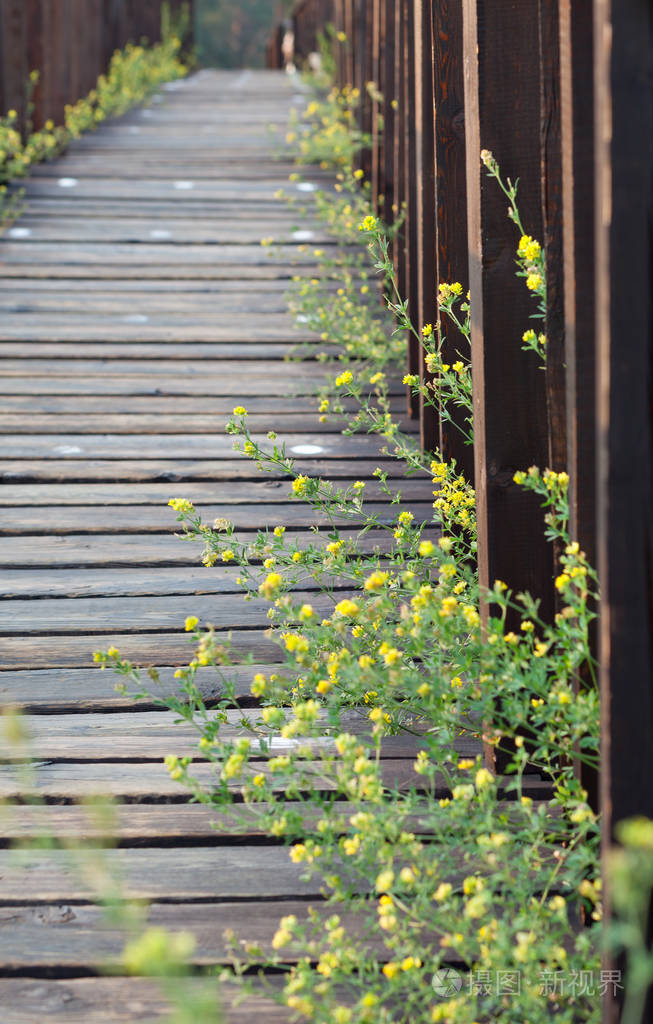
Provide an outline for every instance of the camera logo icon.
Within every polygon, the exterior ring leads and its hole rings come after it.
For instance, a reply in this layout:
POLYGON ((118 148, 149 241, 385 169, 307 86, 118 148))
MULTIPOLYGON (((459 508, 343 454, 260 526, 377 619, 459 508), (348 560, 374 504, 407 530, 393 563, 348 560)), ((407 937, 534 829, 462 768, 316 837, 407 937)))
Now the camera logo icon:
POLYGON ((436 994, 443 998, 450 998, 454 996, 461 990, 463 982, 462 974, 450 967, 446 967, 436 970, 432 978, 432 986, 436 994))

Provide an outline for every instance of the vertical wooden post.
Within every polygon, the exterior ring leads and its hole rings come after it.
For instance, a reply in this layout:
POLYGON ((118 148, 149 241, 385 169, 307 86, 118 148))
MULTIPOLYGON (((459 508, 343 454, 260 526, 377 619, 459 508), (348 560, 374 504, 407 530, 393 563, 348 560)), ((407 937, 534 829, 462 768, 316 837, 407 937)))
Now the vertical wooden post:
MULTIPOLYGON (((406 117, 404 87, 404 22, 403 13, 405 0, 396 0, 394 6, 394 66, 393 103, 395 112, 392 161, 393 159, 393 192, 391 212, 388 216, 393 221, 404 214, 403 203, 405 196, 405 167, 404 158, 405 136, 405 121, 406 117)), ((404 254, 405 246, 405 220, 393 238, 393 256, 399 292, 403 297, 406 293, 405 266, 404 254)))
POLYGON ((560 42, 558 0, 539 0, 539 22, 541 185, 543 236, 546 266, 547 294, 546 320, 544 325, 547 341, 546 381, 549 449, 548 466, 558 472, 567 467, 564 315, 564 282, 562 236, 562 163, 560 127, 560 42))
POLYGON ((383 177, 382 206, 383 219, 389 224, 394 220, 393 206, 395 193, 395 166, 394 155, 396 143, 397 113, 395 106, 395 51, 397 44, 395 33, 396 26, 393 3, 388 0, 383 0, 383 37, 384 41, 383 58, 384 71, 383 86, 383 94, 384 142, 382 172, 383 177))
POLYGON ((382 134, 379 130, 380 103, 377 97, 379 91, 382 87, 381 82, 382 77, 381 66, 381 0, 372 0, 371 31, 371 80, 374 84, 375 89, 370 108, 370 126, 372 142, 371 149, 369 179, 370 177, 372 204, 374 209, 378 212, 378 203, 381 186, 381 171, 380 164, 381 156, 382 134))
POLYGON ((564 298, 564 318, 567 406, 567 462, 570 479, 570 532, 586 553, 592 565, 596 565, 595 381, 594 204, 593 32, 592 27, 592 0, 560 0, 561 120, 564 298))
POLYGON ((44 0, 25 0, 26 38, 26 62, 28 74, 37 69, 39 73, 39 81, 33 89, 32 99, 33 107, 31 118, 33 127, 37 129, 43 126, 44 122, 47 118, 47 84, 45 79, 44 58, 44 0))
POLYGON ((4 0, 0 5, 0 95, 3 114, 12 109, 18 113, 18 128, 24 131, 27 105, 26 86, 28 71, 26 56, 26 12, 23 0, 4 0))
MULTIPOLYGON (((431 30, 433 0, 414 0, 415 59, 414 63, 415 93, 416 210, 417 230, 417 307, 413 322, 420 333, 425 323, 433 323, 437 318, 437 276, 435 175, 433 56, 431 30)), ((439 418, 436 411, 420 397, 420 432, 422 447, 431 451, 439 446, 439 418)), ((420 370, 423 377, 428 379, 423 357, 420 352, 420 370)))
POLYGON ((354 20, 354 0, 343 0, 344 12, 344 30, 347 38, 345 43, 344 58, 345 84, 353 86, 355 78, 354 57, 354 37, 355 33, 354 20))
MULTIPOLYGON (((610 850, 617 822, 638 814, 653 818, 653 291, 653 250, 651 244, 653 200, 653 10, 644 0, 596 0, 594 7, 596 130, 596 287, 598 491, 598 552, 602 594, 599 649, 602 704, 601 796, 605 851, 610 850)), ((608 992, 603 1015, 604 1024, 614 1024, 620 1017, 618 1005, 608 992)), ((653 1019, 653 989, 649 989, 648 1004, 641 1013, 642 1024, 653 1019)), ((630 979, 624 978, 626 1000, 630 979)), ((607 886, 607 905, 610 910, 610 890, 607 886)))
MULTIPOLYGON (((467 230, 467 204, 464 83, 463 68, 463 14, 460 0, 443 0, 433 5, 432 24, 434 75, 437 254, 437 283, 460 282, 466 292, 469 285, 467 230)), ((438 442, 446 461, 454 461, 469 481, 474 480, 473 448, 465 443, 460 428, 464 418, 458 410, 453 410, 454 423, 441 422, 438 442)), ((451 327, 445 324, 446 339, 442 354, 448 363, 455 362, 462 341, 451 327)))
POLYGON ((475 459, 479 545, 478 556, 481 587, 489 587, 499 578, 517 591, 525 590, 542 599, 541 611, 545 618, 552 615, 552 552, 544 537, 543 516, 536 500, 512 482, 515 471, 536 464, 544 468, 548 460, 546 410, 543 375, 533 354, 521 351, 521 338, 533 309, 532 299, 515 273, 516 230, 506 216, 506 201, 496 183, 487 176, 479 158, 481 149, 491 150, 501 165, 502 175, 520 179, 519 205, 524 224, 533 235, 541 237, 539 142, 539 49, 537 0, 522 0, 517 7, 511 0, 463 0, 466 150, 470 288, 472 312, 472 368, 474 385, 475 459))
MULTIPOLYGON (((403 159, 404 199, 406 206, 406 215, 404 241, 404 283, 403 296, 408 302, 408 314, 414 322, 418 316, 419 292, 418 246, 417 241, 420 228, 417 212, 416 118, 415 113, 416 91, 415 71, 414 0, 404 0, 403 9, 404 32, 403 37, 403 102, 404 148, 403 159)), ((408 372, 415 374, 421 373, 422 355, 420 342, 410 333, 407 338, 408 356, 408 372)), ((419 418, 420 403, 419 396, 411 394, 409 389, 409 410, 413 418, 419 418)))
POLYGON ((87 52, 84 37, 87 13, 85 0, 70 0, 67 15, 67 36, 68 50, 67 54, 69 67, 68 76, 68 84, 66 102, 70 104, 82 96, 84 91, 82 82, 84 77, 83 63, 87 58, 87 52))
POLYGON ((70 26, 71 16, 71 0, 51 0, 46 9, 48 15, 43 48, 47 68, 49 101, 49 116, 58 123, 62 123, 65 115, 65 107, 71 97, 71 64, 70 60, 71 38, 70 26), (46 48, 50 51, 49 56, 45 54, 46 48))

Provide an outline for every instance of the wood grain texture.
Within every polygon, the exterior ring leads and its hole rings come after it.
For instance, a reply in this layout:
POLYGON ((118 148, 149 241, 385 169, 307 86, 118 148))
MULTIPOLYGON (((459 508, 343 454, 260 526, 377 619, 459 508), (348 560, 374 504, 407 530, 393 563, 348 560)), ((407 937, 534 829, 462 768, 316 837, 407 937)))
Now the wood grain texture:
MULTIPOLYGON (((113 978, 80 978, 61 980, 22 978, 0 980, 0 1005, 3 1009, 5 1024, 33 1024, 36 1020, 56 1024, 130 1024, 135 1020, 161 1024, 169 1019, 172 1006, 155 980, 117 977, 113 978)), ((252 1020, 265 1020, 266 1024, 290 1024, 292 1016, 289 1010, 276 1004, 266 995, 249 995, 243 999, 237 986, 220 983, 220 996, 227 1015, 227 1024, 251 1024, 252 1020)), ((202 981, 192 980, 187 983, 193 991, 202 990, 202 981)))
POLYGON ((475 425, 475 474, 478 509, 480 583, 490 588, 496 579, 508 581, 510 586, 542 598, 541 615, 551 618, 553 599, 551 546, 544 540, 544 523, 538 500, 513 483, 514 472, 533 465, 546 466, 548 455, 544 377, 533 354, 521 351, 521 338, 533 311, 533 301, 514 271, 514 257, 519 235, 506 215, 506 201, 495 181, 489 178, 480 160, 481 149, 488 149, 500 160, 502 175, 519 180, 519 208, 523 223, 534 237, 541 237, 540 168, 539 156, 540 120, 539 42, 537 0, 526 0, 517 7, 511 0, 490 4, 484 0, 463 0, 463 23, 467 204, 472 322, 472 366, 475 425), (511 38, 514 44, 506 49, 505 39, 511 38))

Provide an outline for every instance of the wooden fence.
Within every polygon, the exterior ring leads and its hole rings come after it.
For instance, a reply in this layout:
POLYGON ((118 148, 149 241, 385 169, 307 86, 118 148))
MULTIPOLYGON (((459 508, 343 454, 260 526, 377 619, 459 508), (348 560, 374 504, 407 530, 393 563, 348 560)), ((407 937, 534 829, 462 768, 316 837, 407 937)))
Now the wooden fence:
MULTIPOLYGON (((643 0, 405 0, 307 0, 295 9, 295 31, 300 57, 315 44, 317 30, 330 21, 347 39, 336 51, 339 84, 357 84, 365 98, 359 112, 361 127, 373 136, 372 149, 361 157, 380 214, 390 220, 404 206, 407 218, 393 251, 402 290, 416 324, 435 321, 438 283, 458 280, 471 292, 475 443, 473 452, 462 445, 458 431, 412 401, 412 414, 420 419, 423 443, 458 461, 475 481, 478 501, 480 579, 484 585, 499 579, 542 596, 545 615, 554 614, 553 562, 538 504, 513 483, 514 471, 535 464, 569 472, 571 480, 571 530, 600 572, 603 596, 596 642, 602 690, 602 763, 600 793, 607 847, 617 821, 636 813, 653 817, 653 77, 653 8, 643 0), (506 217, 506 200, 485 173, 479 157, 482 148, 493 152, 504 174, 519 180, 519 205, 526 230, 544 243, 547 272, 547 365, 544 373, 519 342, 534 306, 515 271, 516 230, 506 217), (373 102, 364 90, 368 81, 376 83, 384 99, 373 102), (384 133, 376 131, 377 114, 383 115, 384 133)), ((410 372, 425 372, 417 345, 411 344, 406 358, 410 372)), ((606 1004, 604 1020, 616 1019, 617 1009, 606 1004)))
MULTIPOLYGON (((93 88, 100 74, 106 70, 113 52, 124 47, 129 41, 139 42, 142 38, 154 43, 160 39, 162 0, 0 0, 0 114, 15 109, 24 128, 27 116, 29 74, 38 69, 40 77, 33 96, 34 110, 32 119, 35 127, 41 127, 47 118, 62 123, 66 104, 75 102, 93 88)), ((168 5, 173 13, 181 8, 183 0, 173 0, 168 5)))

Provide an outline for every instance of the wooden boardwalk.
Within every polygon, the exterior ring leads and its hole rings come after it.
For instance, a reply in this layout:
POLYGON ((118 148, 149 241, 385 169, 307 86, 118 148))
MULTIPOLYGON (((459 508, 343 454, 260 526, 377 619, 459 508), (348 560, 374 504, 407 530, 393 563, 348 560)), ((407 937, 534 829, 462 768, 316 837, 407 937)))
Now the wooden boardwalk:
MULTIPOLYGON (((224 928, 267 945, 282 913, 304 915, 319 886, 303 883, 283 846, 264 845, 256 833, 211 830, 212 813, 187 801, 186 791, 170 780, 161 758, 198 749, 168 713, 129 700, 114 691, 115 677, 93 665, 93 651, 114 644, 135 663, 159 666, 165 686, 190 655, 182 624, 191 613, 233 632, 235 646, 264 666, 278 657, 278 648, 264 637, 265 609, 241 601, 233 570, 199 566, 199 548, 177 540, 170 496, 189 497, 210 519, 227 515, 243 533, 280 522, 303 534, 314 521, 305 507, 288 502, 288 482, 261 474, 234 454, 223 424, 235 404, 244 403, 257 430, 276 429, 290 447, 313 445, 314 454, 298 456, 303 472, 339 480, 368 476, 380 460, 371 437, 342 438, 333 425, 318 425, 312 393, 322 372, 318 362, 284 363, 283 358, 303 336, 293 328, 283 298, 305 230, 316 244, 330 245, 315 226, 273 199, 292 168, 272 158, 276 141, 297 98, 284 74, 272 72, 202 72, 121 121, 77 142, 63 159, 35 171, 27 186, 28 211, 0 244, 1 431, 0 570, 2 575, 0 700, 28 711, 36 769, 33 783, 20 779, 11 764, 0 767, 0 795, 25 799, 27 785, 45 804, 2 820, 5 845, 45 830, 64 837, 95 836, 76 800, 99 792, 118 800, 117 847, 106 854, 133 894, 151 901, 150 922, 196 933, 198 965, 217 965, 225 960, 224 928), (267 235, 281 242, 272 255, 258 243, 267 235)), ((0 1018, 4 1024, 161 1020, 166 1006, 157 987, 140 980, 96 975, 122 948, 123 937, 107 928, 79 878, 62 859, 47 853, 27 866, 0 849, 0 1018)), ((284 1021, 285 1012, 251 999, 230 1014, 229 1021, 284 1021)), ((411 482, 402 488, 428 516, 430 489, 411 482)), ((409 770, 411 752, 398 745, 386 767, 395 774, 409 770)), ((237 693, 248 696, 253 669, 236 669, 237 693)), ((329 188, 327 176, 317 171, 312 180, 329 188)), ((215 692, 212 678, 203 683, 208 700, 215 692)))

